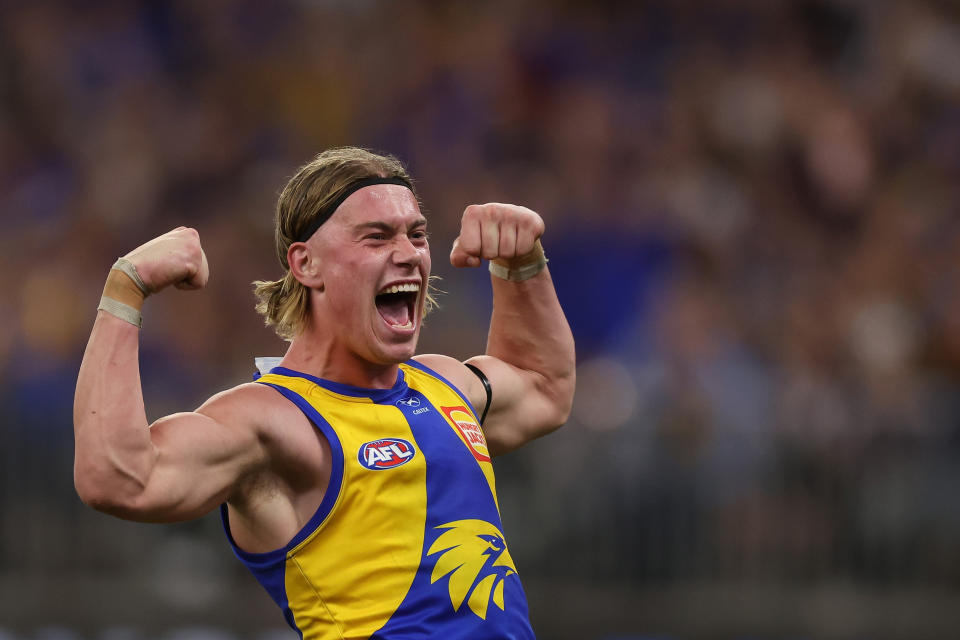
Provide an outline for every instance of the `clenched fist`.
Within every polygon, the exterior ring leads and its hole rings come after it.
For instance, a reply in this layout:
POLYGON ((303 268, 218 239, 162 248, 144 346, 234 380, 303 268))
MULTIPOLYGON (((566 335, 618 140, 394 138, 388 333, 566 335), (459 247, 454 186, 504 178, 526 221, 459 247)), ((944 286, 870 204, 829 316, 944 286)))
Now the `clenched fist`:
POLYGON ((509 204, 490 203, 482 205, 471 205, 466 208, 462 218, 460 235, 454 242, 450 257, 451 264, 456 267, 476 267, 481 265, 481 259, 503 261, 508 262, 515 258, 520 258, 534 251, 536 242, 544 233, 545 227, 543 220, 537 213, 525 207, 509 204))
POLYGON ((198 232, 193 228, 178 227, 138 247, 124 256, 128 260, 133 264, 147 288, 153 293, 157 292, 171 284, 180 289, 198 289, 204 287, 209 277, 209 269, 206 257, 200 243, 198 232))

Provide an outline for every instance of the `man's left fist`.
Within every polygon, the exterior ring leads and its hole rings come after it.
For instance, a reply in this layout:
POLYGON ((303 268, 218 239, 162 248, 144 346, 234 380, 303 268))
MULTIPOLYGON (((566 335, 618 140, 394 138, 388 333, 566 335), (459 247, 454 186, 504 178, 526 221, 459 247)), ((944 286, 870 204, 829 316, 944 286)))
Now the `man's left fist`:
POLYGON ((481 205, 471 205, 466 208, 462 218, 460 235, 454 242, 450 257, 451 264, 456 267, 477 267, 481 265, 481 259, 492 260, 509 260, 525 256, 533 251, 537 240, 541 237, 545 229, 544 221, 537 213, 525 207, 510 204, 488 203, 481 205))

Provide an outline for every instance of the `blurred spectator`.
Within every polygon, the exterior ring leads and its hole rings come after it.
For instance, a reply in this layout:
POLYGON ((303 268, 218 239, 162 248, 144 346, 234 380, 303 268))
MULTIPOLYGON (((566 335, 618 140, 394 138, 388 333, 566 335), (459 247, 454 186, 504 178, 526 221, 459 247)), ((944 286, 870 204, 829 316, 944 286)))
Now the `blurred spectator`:
POLYGON ((250 378, 253 355, 281 354, 284 347, 253 314, 249 283, 279 272, 272 250, 272 204, 286 177, 323 147, 355 143, 398 154, 417 178, 431 223, 443 310, 430 318, 422 347, 467 357, 482 348, 489 295, 484 273, 455 273, 443 260, 465 204, 497 200, 523 203, 547 219, 546 254, 579 344, 580 386, 570 427, 498 463, 506 522, 519 564, 530 574, 633 585, 717 580, 797 583, 834 580, 956 589, 960 584, 960 505, 952 494, 960 466, 960 70, 960 15, 951 3, 848 0, 608 3, 528 2, 445 3, 326 2, 10 2, 0 4, 0 204, 3 214, 0 320, 0 574, 8 580, 99 571, 115 546, 114 574, 133 581, 134 559, 159 533, 124 526, 118 544, 76 499, 70 485, 72 388, 103 277, 116 256, 179 224, 197 226, 211 262, 212 280, 205 292, 160 297, 146 305, 141 362, 149 417, 193 407, 215 391, 250 378), (577 556, 557 567, 551 558, 573 547, 577 556))

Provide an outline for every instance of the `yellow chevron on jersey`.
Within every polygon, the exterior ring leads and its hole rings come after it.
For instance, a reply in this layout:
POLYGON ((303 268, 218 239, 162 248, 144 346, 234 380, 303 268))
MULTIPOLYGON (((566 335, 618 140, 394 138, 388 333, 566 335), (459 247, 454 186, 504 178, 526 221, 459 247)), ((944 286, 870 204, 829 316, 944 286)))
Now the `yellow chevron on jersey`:
POLYGON ((270 386, 296 404, 329 441, 333 466, 328 490, 314 516, 285 547, 266 553, 249 553, 237 547, 230 535, 226 506, 222 507, 225 530, 237 556, 246 564, 280 606, 288 623, 304 637, 313 640, 368 638, 533 638, 523 588, 503 537, 493 471, 485 441, 475 413, 467 399, 446 380, 417 361, 401 364, 397 382, 391 389, 364 389, 327 381, 276 366, 256 381, 270 386))

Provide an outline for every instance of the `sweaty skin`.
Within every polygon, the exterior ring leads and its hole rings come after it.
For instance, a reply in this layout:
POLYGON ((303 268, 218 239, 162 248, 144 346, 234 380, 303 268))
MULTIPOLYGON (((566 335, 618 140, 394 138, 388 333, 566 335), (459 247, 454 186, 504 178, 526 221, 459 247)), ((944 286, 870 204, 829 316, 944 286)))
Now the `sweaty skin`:
MULTIPOLYGON (((174 414, 147 424, 138 368, 138 328, 99 310, 83 359, 74 400, 75 484, 80 497, 92 507, 130 520, 168 522, 197 518, 227 501, 233 537, 241 548, 255 553, 284 546, 314 514, 325 492, 331 469, 329 445, 297 407, 263 384, 246 383, 214 395, 195 411, 174 414)), ((366 187, 353 193, 309 240, 292 244, 287 255, 292 274, 310 289, 311 309, 307 327, 292 340, 281 366, 331 380, 365 388, 390 388, 397 379, 398 364, 415 356, 431 263, 425 220, 411 191, 403 186, 385 184, 366 187), (415 312, 376 306, 376 295, 392 289, 415 290, 415 312)), ((519 284, 492 277, 493 307, 486 353, 467 360, 485 372, 494 391, 484 428, 491 454, 505 453, 562 425, 569 413, 574 387, 574 342, 554 291, 548 268, 519 284)), ((483 260, 522 261, 544 232, 544 222, 535 212, 520 206, 494 203, 467 207, 449 260, 456 267, 478 267, 483 260)), ((159 292, 170 285, 186 289, 202 289, 210 274, 196 230, 179 227, 126 254, 152 292, 159 292)), ((477 408, 486 405, 486 393, 478 378, 458 360, 441 354, 414 357, 456 385, 477 408)), ((108 278, 127 278, 113 270, 108 278)))

